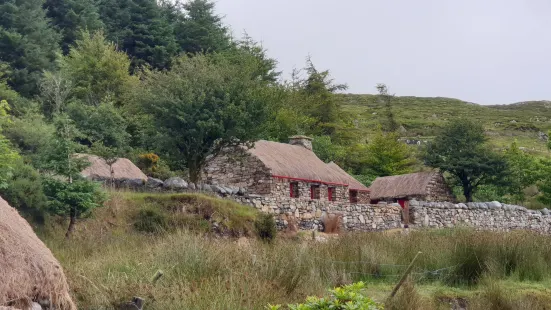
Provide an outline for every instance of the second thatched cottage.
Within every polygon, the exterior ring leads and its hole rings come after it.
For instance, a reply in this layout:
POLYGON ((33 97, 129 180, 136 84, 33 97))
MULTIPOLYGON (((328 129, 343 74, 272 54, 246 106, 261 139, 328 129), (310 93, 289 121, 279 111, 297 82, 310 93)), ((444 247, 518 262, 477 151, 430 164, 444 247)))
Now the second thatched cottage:
POLYGON ((243 188, 250 194, 254 194, 281 200, 295 199, 304 200, 316 200, 340 203, 369 203, 369 189, 351 176, 334 163, 326 164, 316 156, 312 150, 312 139, 304 136, 295 136, 290 138, 289 144, 262 140, 255 143, 253 148, 237 147, 229 149, 210 160, 204 171, 203 179, 209 184, 219 184, 243 188))

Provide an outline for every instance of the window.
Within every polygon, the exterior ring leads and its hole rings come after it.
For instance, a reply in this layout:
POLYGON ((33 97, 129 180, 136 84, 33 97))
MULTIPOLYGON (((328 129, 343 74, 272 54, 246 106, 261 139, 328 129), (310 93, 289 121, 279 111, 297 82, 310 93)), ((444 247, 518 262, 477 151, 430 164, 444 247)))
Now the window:
POLYGON ((358 191, 356 190, 350 190, 349 193, 350 199, 350 203, 357 203, 358 201, 358 191))
POLYGON ((311 185, 310 191, 311 197, 312 200, 316 199, 320 199, 320 186, 318 185, 311 185))
POLYGON ((333 187, 328 187, 328 200, 331 201, 336 201, 336 197, 335 188, 333 187))
POLYGON ((299 187, 298 182, 291 182, 290 185, 290 197, 293 198, 298 198, 299 196, 299 187))

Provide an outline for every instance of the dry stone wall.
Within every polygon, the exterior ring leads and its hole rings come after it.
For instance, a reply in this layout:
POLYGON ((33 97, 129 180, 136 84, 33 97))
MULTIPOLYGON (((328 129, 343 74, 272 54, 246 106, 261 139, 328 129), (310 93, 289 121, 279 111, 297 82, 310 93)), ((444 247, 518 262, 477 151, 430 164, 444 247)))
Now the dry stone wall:
POLYGON ((446 183, 442 174, 438 173, 432 177, 427 187, 427 195, 426 200, 431 201, 453 201, 454 198, 449 188, 446 183))
POLYGON ((291 219, 297 220, 300 228, 310 230, 314 229, 319 230, 323 230, 323 218, 332 215, 336 215, 341 216, 343 228, 350 231, 382 231, 401 227, 401 209, 399 205, 395 204, 388 205, 384 203, 373 205, 356 204, 332 202, 320 200, 315 200, 295 199, 291 198, 285 199, 279 199, 272 197, 265 197, 253 195, 246 196, 235 196, 230 198, 243 204, 252 206, 263 212, 273 214, 276 218, 279 229, 285 228, 291 219))
POLYGON ((524 207, 514 205, 502 204, 498 202, 480 203, 455 204, 447 202, 424 202, 410 201, 410 220, 415 227, 437 228, 470 227, 481 230, 504 231, 508 231, 521 229, 533 231, 546 234, 551 234, 551 218, 550 211, 546 209, 540 210, 529 210, 524 207))

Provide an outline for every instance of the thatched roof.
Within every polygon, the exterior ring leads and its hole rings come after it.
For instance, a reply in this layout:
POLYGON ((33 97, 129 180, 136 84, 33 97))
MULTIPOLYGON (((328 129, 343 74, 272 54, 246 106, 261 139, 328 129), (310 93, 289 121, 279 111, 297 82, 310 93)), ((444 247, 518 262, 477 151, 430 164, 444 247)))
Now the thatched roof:
POLYGON ((0 305, 7 305, 8 301, 25 300, 49 300, 53 308, 63 310, 72 310, 76 308, 70 297, 68 285, 61 266, 41 240, 37 237, 28 223, 20 216, 16 210, 9 206, 7 202, 0 198, 0 305))
POLYGON ((351 189, 361 190, 365 190, 365 191, 369 190, 367 187, 358 181, 339 166, 333 162, 329 162, 331 163, 327 164, 330 168, 339 173, 348 181, 349 187, 351 189))
MULTIPOLYGON (((110 168, 104 159, 94 155, 83 154, 79 154, 79 156, 85 156, 90 162, 92 164, 80 173, 85 177, 93 179, 111 179, 111 173, 110 168)), ((114 179, 140 179, 147 180, 147 176, 135 165, 129 160, 125 158, 119 158, 112 166, 114 173, 114 179)))
POLYGON ((432 179, 438 172, 424 172, 393 176, 383 177, 377 178, 370 187, 371 193, 370 198, 374 200, 393 198, 403 198, 413 196, 421 196, 427 194, 427 187, 432 179))
POLYGON ((347 186, 350 185, 355 189, 362 190, 369 190, 354 179, 341 169, 336 169, 320 160, 313 152, 300 145, 293 145, 262 140, 255 142, 254 148, 246 150, 251 154, 259 159, 267 168, 271 170, 272 175, 276 177, 282 177, 300 180, 347 186))

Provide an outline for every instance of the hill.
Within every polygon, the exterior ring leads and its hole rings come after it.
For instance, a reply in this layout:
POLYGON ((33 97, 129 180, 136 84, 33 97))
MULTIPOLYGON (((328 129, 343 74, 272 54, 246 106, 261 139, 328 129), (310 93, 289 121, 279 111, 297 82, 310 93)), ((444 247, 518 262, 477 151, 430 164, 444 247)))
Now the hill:
MULTIPOLYGON (((533 101, 523 102, 506 105, 481 105, 451 98, 437 97, 420 97, 404 96, 395 98, 393 105, 396 117, 400 124, 405 128, 404 137, 420 140, 429 140, 436 135, 440 127, 449 120, 458 117, 473 119, 479 121, 484 125, 491 142, 498 148, 506 147, 516 139, 520 146, 535 154, 542 155, 547 153, 546 143, 542 133, 547 133, 551 128, 551 101, 533 101)), ((351 113, 354 117, 356 126, 367 134, 384 120, 385 108, 376 95, 340 94, 340 98, 344 110, 351 113)))

